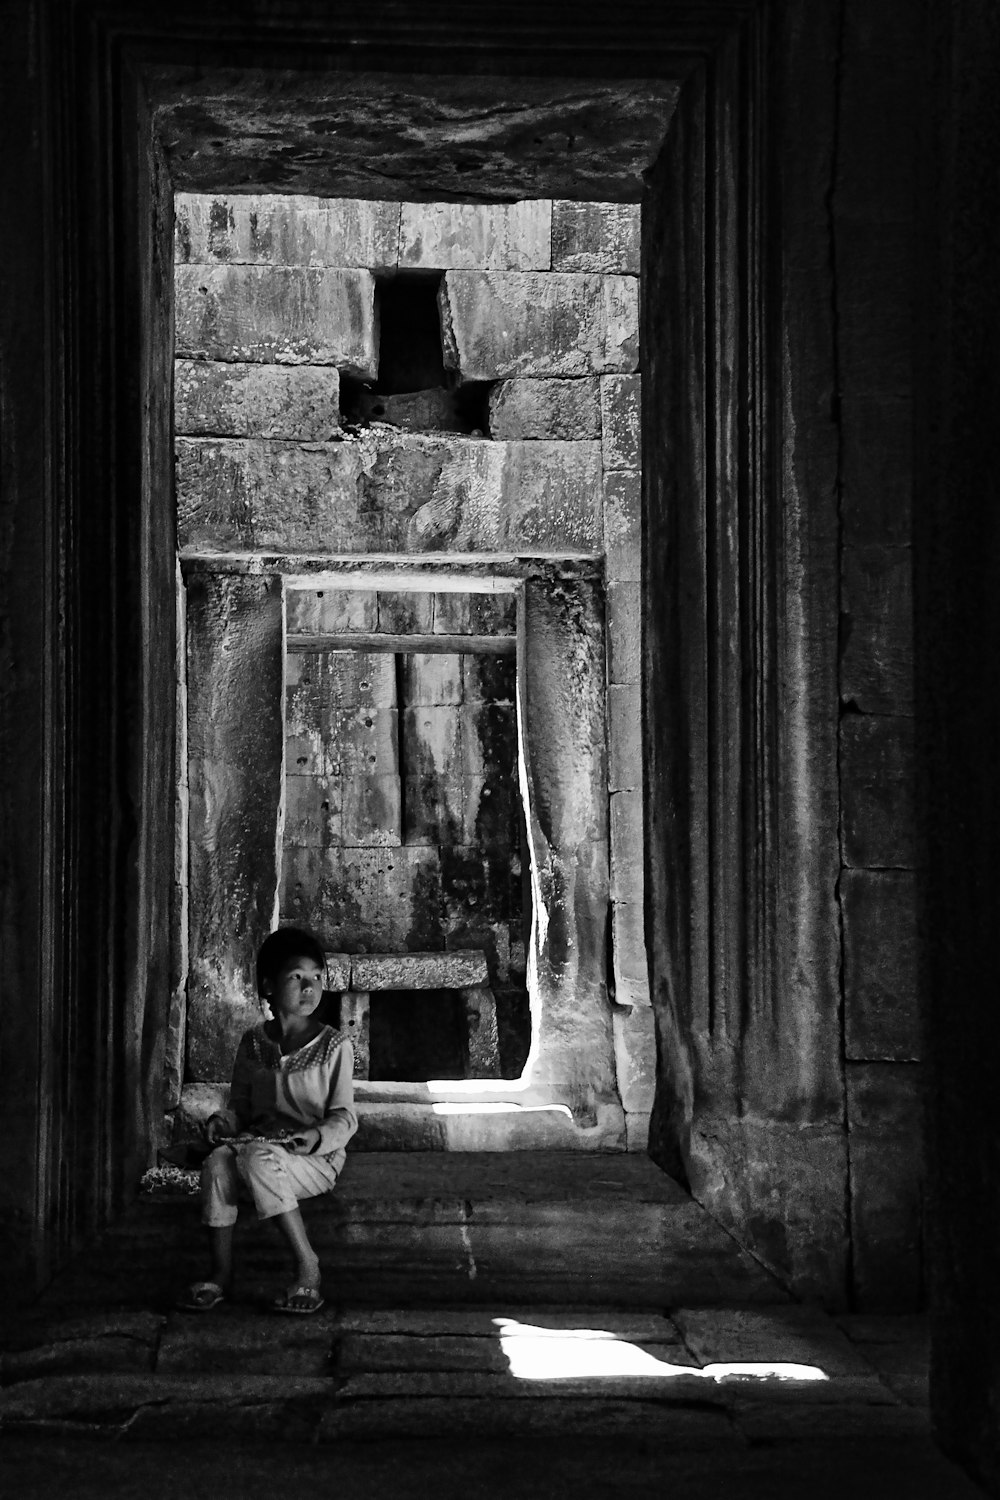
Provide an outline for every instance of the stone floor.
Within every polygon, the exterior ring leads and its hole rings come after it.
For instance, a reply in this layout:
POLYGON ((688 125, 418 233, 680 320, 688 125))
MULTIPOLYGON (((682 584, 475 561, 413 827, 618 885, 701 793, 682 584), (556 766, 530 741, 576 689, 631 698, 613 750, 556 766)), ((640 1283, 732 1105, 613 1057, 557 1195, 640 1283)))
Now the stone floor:
POLYGON ((839 1317, 797 1304, 651 1164, 604 1159, 517 1162, 354 1160, 323 1226, 328 1307, 313 1318, 280 1318, 266 1310, 279 1268, 259 1251, 250 1257, 232 1302, 206 1315, 173 1311, 170 1294, 187 1262, 193 1204, 141 1204, 99 1250, 8 1323, 0 1365, 0 1474, 10 1495, 141 1496, 272 1495, 277 1484, 330 1485, 352 1496, 598 1496, 666 1493, 673 1496, 975 1496, 979 1492, 933 1448, 926 1409, 926 1330, 920 1318, 839 1317), (368 1296, 353 1296, 365 1253, 375 1263, 368 1296))

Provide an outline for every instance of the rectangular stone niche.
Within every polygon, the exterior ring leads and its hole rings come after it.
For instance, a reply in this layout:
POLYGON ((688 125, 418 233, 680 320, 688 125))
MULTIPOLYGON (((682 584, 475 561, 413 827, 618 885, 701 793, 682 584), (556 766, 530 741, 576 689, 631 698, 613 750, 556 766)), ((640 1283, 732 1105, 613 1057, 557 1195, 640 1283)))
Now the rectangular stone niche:
POLYGON ((416 1082, 434 1079, 490 1079, 502 1076, 496 999, 488 981, 486 954, 476 949, 452 953, 420 953, 353 956, 340 954, 328 955, 328 967, 333 974, 347 974, 347 983, 339 1001, 339 1025, 352 1038, 355 1050, 355 1078, 397 1082, 416 1082))

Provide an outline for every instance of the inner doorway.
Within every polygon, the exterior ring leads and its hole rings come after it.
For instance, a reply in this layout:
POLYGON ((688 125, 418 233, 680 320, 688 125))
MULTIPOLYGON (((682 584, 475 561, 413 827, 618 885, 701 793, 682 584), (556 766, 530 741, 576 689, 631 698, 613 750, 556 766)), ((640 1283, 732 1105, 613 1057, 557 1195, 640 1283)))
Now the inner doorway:
POLYGON ((531 1025, 525 970, 531 903, 526 829, 520 794, 516 708, 516 594, 419 591, 290 588, 286 594, 285 760, 280 919, 316 931, 328 952, 337 1021, 353 1030, 360 1078, 399 1082, 488 1077, 519 1078, 528 1057, 531 1025), (455 955, 471 957, 477 964, 448 962, 455 955), (392 955, 381 966, 371 955, 392 955))

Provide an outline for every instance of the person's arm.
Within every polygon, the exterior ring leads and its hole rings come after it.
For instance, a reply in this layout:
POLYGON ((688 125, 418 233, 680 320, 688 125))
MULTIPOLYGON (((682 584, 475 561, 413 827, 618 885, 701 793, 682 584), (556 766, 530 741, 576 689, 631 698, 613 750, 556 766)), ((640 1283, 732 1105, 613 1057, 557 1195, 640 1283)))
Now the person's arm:
POLYGON ((345 1146, 358 1129, 358 1119, 354 1105, 353 1086, 354 1049, 350 1041, 345 1040, 336 1049, 332 1061, 323 1116, 316 1126, 299 1132, 287 1144, 295 1153, 327 1155, 345 1146))
POLYGON ((239 1044, 234 1061, 228 1108, 210 1115, 206 1128, 210 1141, 227 1137, 247 1128, 251 1117, 251 1082, 250 1033, 245 1033, 239 1044))
POLYGON ((345 1146, 358 1129, 358 1119, 354 1104, 353 1085, 354 1049, 351 1041, 345 1040, 337 1049, 333 1063, 324 1118, 319 1126, 320 1138, 319 1153, 328 1154, 345 1146))

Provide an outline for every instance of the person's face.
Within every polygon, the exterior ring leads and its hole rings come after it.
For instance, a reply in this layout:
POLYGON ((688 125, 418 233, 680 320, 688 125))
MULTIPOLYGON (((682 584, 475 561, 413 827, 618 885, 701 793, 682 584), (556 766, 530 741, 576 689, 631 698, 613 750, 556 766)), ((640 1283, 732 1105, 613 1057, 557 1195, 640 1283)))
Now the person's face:
POLYGON ((281 1016, 287 1019, 306 1018, 315 1011, 322 997, 323 985, 323 972, 314 960, 300 956, 288 960, 271 983, 264 986, 264 993, 275 1016, 281 1016))

